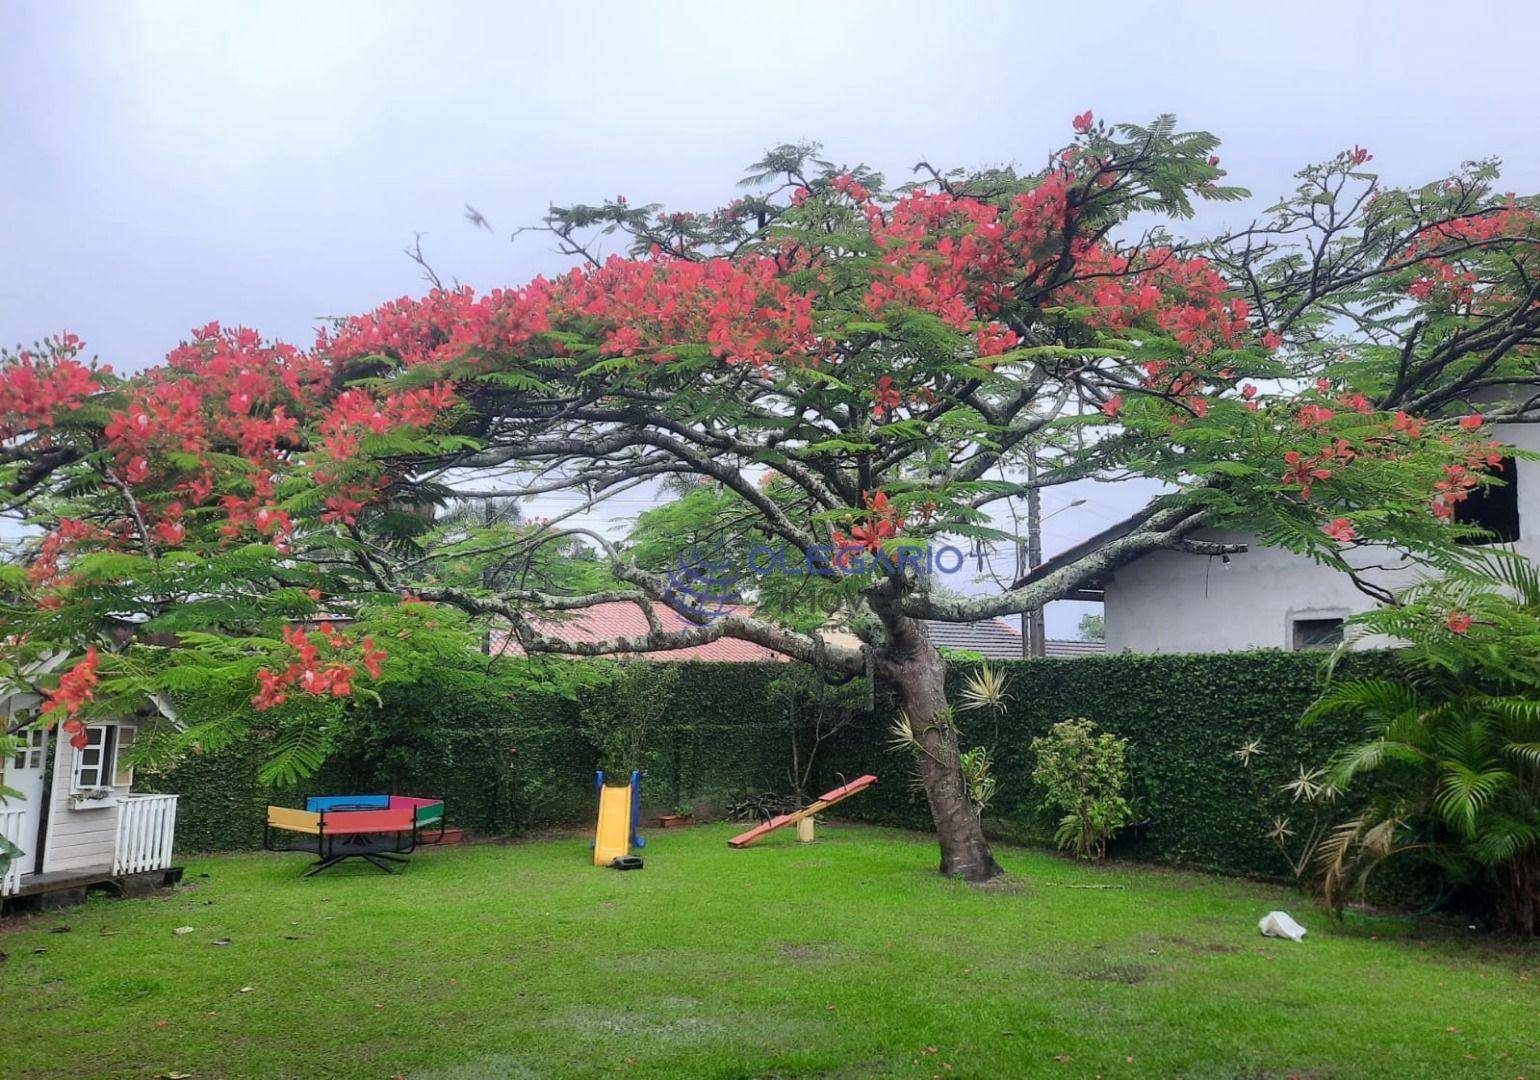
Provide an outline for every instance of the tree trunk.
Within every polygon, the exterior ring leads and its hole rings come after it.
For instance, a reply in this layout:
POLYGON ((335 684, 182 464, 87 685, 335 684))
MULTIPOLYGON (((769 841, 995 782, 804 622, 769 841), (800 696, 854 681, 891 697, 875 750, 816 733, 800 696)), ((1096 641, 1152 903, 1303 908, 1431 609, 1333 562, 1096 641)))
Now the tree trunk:
POLYGON ((923 748, 914 752, 930 807, 941 851, 940 873, 973 882, 986 881, 1004 873, 993 857, 966 793, 959 762, 956 731, 950 722, 945 695, 945 664, 920 622, 901 616, 890 616, 884 619, 890 642, 877 656, 882 674, 898 686, 901 706, 923 748))

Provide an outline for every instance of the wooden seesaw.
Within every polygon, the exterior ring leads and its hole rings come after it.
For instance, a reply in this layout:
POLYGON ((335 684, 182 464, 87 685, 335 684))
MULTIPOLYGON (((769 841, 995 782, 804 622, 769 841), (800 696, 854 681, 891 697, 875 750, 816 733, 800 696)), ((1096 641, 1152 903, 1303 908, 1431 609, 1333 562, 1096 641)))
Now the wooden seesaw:
POLYGON ((806 807, 792 813, 778 816, 729 840, 728 845, 734 848, 744 848, 754 843, 769 833, 790 825, 799 825, 806 820, 810 826, 813 816, 876 783, 877 776, 868 774, 827 792, 806 807))

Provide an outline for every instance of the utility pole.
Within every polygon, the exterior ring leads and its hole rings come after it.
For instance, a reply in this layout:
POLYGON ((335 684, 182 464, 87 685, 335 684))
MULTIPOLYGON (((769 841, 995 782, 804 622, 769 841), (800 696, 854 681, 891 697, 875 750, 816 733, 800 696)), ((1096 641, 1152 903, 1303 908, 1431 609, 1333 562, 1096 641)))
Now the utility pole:
MULTIPOLYGON (((1038 473, 1036 451, 1029 451, 1027 458, 1027 476, 1028 480, 1026 540, 1017 539, 1014 581, 1019 581, 1043 563, 1042 550, 1042 525, 1045 518, 1041 511, 1040 490, 1035 486, 1038 473)), ((1024 610, 1021 614, 1022 628, 1022 658, 1042 657, 1046 655, 1046 635, 1042 607, 1024 610)), ((1053 511, 1046 518, 1085 504, 1087 499, 1079 498, 1053 511)), ((1020 534, 1021 524, 1013 499, 1009 504, 1013 525, 1020 534)))
MULTIPOLYGON (((1027 453, 1027 479, 1029 486, 1027 497, 1027 536, 1024 554, 1018 542, 1018 563, 1025 562, 1025 569, 1028 573, 1042 564, 1041 507, 1040 489, 1035 485, 1038 477, 1036 450, 1027 453)), ((1031 659, 1046 656, 1045 624, 1041 606, 1023 612, 1023 656, 1031 659)))

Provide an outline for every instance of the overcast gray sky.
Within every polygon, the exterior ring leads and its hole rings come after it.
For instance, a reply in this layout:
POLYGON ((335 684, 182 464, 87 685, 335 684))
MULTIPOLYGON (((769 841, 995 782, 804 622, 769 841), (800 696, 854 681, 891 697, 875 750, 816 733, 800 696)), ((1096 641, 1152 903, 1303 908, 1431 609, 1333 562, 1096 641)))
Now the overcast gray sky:
MULTIPOLYGON (((730 199, 743 165, 782 140, 819 139, 836 160, 867 162, 897 176, 922 157, 944 164, 1033 163, 1066 139, 1075 112, 1140 122, 1163 110, 1220 135, 1230 178, 1269 198, 1287 189, 1294 169, 1360 142, 1392 183, 1424 181, 1476 156, 1501 156, 1511 189, 1540 191, 1540 81, 1534 74, 1540 7, 1527 3, 1241 4, 817 3, 65 4, 0 2, 0 341, 15 344, 68 328, 121 371, 154 363, 191 328, 215 319, 306 345, 317 316, 356 311, 424 287, 401 250, 417 231, 438 271, 480 288, 517 283, 565 264, 535 237, 507 242, 512 227, 536 221, 549 202, 626 196, 691 209, 730 199), (467 200, 486 214, 499 235, 477 231, 462 217, 467 200)), ((1132 509, 1134 498, 1099 487, 1049 495, 1048 508, 1087 498, 1046 525, 1050 553, 1088 535, 1132 509)), ((1078 607, 1050 611, 1050 634, 1071 637, 1078 607)))

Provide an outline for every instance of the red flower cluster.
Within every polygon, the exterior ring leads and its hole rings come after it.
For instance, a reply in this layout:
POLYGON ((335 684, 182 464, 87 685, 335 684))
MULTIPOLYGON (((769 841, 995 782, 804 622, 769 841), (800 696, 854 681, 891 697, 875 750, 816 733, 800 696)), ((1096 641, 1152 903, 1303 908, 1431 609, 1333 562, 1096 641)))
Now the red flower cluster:
POLYGON ((890 503, 888 497, 884 492, 879 491, 866 497, 867 520, 863 523, 855 525, 848 536, 837 530, 831 535, 836 549, 853 549, 859 547, 873 553, 880 551, 885 541, 896 536, 905 523, 905 518, 890 503))
POLYGON ((1347 543, 1353 541, 1357 536, 1356 530, 1349 520, 1338 516, 1322 527, 1322 532, 1328 537, 1340 543, 1347 543))
MULTIPOLYGON (((295 652, 295 659, 282 672, 263 668, 256 675, 259 689, 251 703, 258 712, 273 708, 288 700, 289 692, 294 690, 318 696, 346 697, 351 694, 356 668, 342 658, 354 643, 328 622, 322 622, 314 633, 300 627, 284 628, 284 642, 295 652)), ((381 662, 388 654, 376 648, 372 636, 363 638, 360 661, 371 677, 378 678, 381 672, 381 662)))
MULTIPOLYGON (((238 535, 261 507, 268 507, 268 516, 282 512, 271 507, 272 475, 297 444, 299 424, 319 408, 331 382, 325 360, 282 343, 265 344, 255 330, 244 328, 230 330, 211 324, 195 332, 193 340, 170 352, 166 366, 153 369, 131 390, 127 404, 104 428, 123 480, 135 486, 157 479, 184 493, 193 507, 209 502, 218 483, 215 455, 236 453, 253 466, 245 476, 255 491, 249 499, 227 496, 222 502, 231 516, 223 530, 225 536, 238 535), (191 455, 199 464, 190 474, 170 463, 174 454, 191 455)), ((186 506, 178 500, 151 523, 157 539, 179 544, 186 534, 179 520, 186 506)))
MULTIPOLYGON (((1426 421, 1396 412, 1382 434, 1369 436, 1355 445, 1339 437, 1312 453, 1292 449, 1283 454, 1285 469, 1280 479, 1285 489, 1296 487, 1301 500, 1309 500, 1314 484, 1327 480, 1357 459, 1392 458, 1406 454, 1408 443, 1423 440, 1426 421)), ((1435 517, 1452 519, 1457 504, 1480 484, 1482 471, 1501 468, 1502 453, 1500 444, 1489 439, 1460 445, 1452 433, 1445 431, 1436 436, 1438 441, 1459 449, 1465 460, 1443 466, 1443 478, 1434 484, 1430 508, 1435 517)), ((1300 407, 1296 418, 1301 431, 1306 433, 1327 423, 1337 414, 1331 409, 1312 402, 1300 407)), ((1335 403, 1360 414, 1372 413, 1372 406, 1359 394, 1341 394, 1331 399, 1335 403)), ((1477 413, 1461 418, 1457 426, 1464 431, 1478 430, 1484 421, 1477 413)), ((1333 532, 1336 520, 1322 530, 1335 539, 1344 539, 1333 532)), ((1317 389, 1323 393, 1330 389, 1323 379, 1317 389)))
POLYGON ((143 467, 133 463, 175 452, 196 455, 205 461, 211 452, 233 448, 254 463, 272 465, 291 446, 301 417, 318 403, 328 374, 323 362, 284 343, 264 344, 256 332, 245 328, 226 330, 212 323, 196 332, 194 341, 168 353, 168 365, 152 369, 131 392, 127 407, 110 421, 105 430, 120 464, 137 482, 145 477, 143 467))
MULTIPOLYGON (((301 445, 300 424, 319 420, 326 447, 335 458, 350 457, 363 433, 425 427, 455 400, 450 383, 380 395, 357 389, 333 395, 333 369, 339 358, 319 352, 306 353, 282 343, 264 343, 255 330, 209 325, 195 332, 192 340, 169 353, 167 365, 152 370, 130 390, 126 406, 109 420, 104 429, 122 480, 133 486, 155 483, 185 495, 161 507, 139 505, 154 541, 174 547, 186 540, 185 509, 207 504, 221 485, 219 457, 234 453, 250 464, 239 476, 251 495, 225 495, 218 500, 227 515, 220 534, 231 540, 249 529, 282 545, 293 528, 287 513, 273 504, 274 476, 301 445), (176 462, 176 455, 189 455, 198 463, 190 469, 176 462)), ((403 303, 346 324, 341 343, 321 336, 345 355, 345 345, 360 348, 388 336, 380 327, 411 306, 403 303)), ((460 294, 433 294, 423 305, 438 311, 460 294)), ((440 331, 418 323, 422 335, 438 337, 440 331)), ((25 365, 6 371, 8 384, 25 365)), ((359 488, 341 497, 356 500, 359 488)))
MULTIPOLYGON (((1094 248, 1086 252, 1077 263, 1076 274, 1090 280, 1071 286, 1092 304, 1086 320, 1092 326, 1119 331, 1142 323, 1157 327, 1199 356, 1218 347, 1237 347, 1249 332, 1250 306, 1235 294, 1206 258, 1181 258, 1169 249, 1151 249, 1137 262, 1122 254, 1094 248)), ((1152 378, 1162 373, 1158 370, 1150 373, 1152 378)))
MULTIPOLYGON (((1540 233, 1540 213, 1510 204, 1490 211, 1442 222, 1419 232, 1400 254, 1401 260, 1423 259, 1407 291, 1413 298, 1455 308, 1477 304, 1479 277, 1464 261, 1478 252, 1483 246, 1509 238, 1535 239, 1540 233)), ((1495 303, 1511 303, 1516 297, 1493 289, 1478 299, 1495 303)), ((1515 252, 1513 256, 1533 265, 1534 248, 1526 245, 1515 252)))
MULTIPOLYGON (((574 270, 554 280, 538 279, 523 289, 495 291, 479 299, 471 289, 435 290, 420 300, 401 298, 318 336, 317 350, 335 362, 376 354, 393 357, 410 366, 458 361, 480 362, 492 354, 524 353, 534 337, 564 326, 577 327, 595 335, 610 355, 652 354, 655 361, 668 361, 683 344, 705 344, 724 362, 765 365, 776 359, 815 355, 810 297, 781 282, 781 265, 773 258, 681 260, 655 254, 651 259, 611 258, 601 267, 574 270)), ((863 201, 869 193, 851 178, 841 177, 835 188, 863 201)))
POLYGON ((371 434, 378 435, 397 430, 426 428, 455 402, 454 386, 449 383, 437 383, 429 387, 379 394, 363 389, 350 389, 340 393, 332 403, 320 427, 325 449, 334 460, 347 461, 356 455, 361 437, 371 434))
POLYGON ((70 584, 70 580, 63 570, 63 560, 66 555, 87 544, 109 542, 114 538, 108 531, 90 523, 70 518, 61 518, 57 527, 43 537, 37 557, 27 569, 28 580, 34 587, 43 588, 70 584))
POLYGON ((761 368, 781 359, 799 360, 817 355, 820 349, 813 332, 812 296, 792 289, 781 280, 780 265, 772 258, 685 260, 628 260, 615 257, 595 270, 576 270, 558 280, 555 303, 562 317, 594 323, 604 352, 613 355, 651 354, 656 363, 675 359, 678 347, 689 342, 707 345, 713 355, 730 365, 749 363, 761 368))
MULTIPOLYGON (((1467 444, 1462 447, 1464 462, 1444 466, 1444 478, 1436 483, 1431 508, 1436 517, 1452 520, 1457 504, 1467 499, 1470 492, 1479 486, 1482 473, 1491 470, 1501 470, 1503 458, 1502 446, 1494 440, 1485 440, 1467 444)), ((1482 421, 1479 416, 1468 416, 1461 419, 1459 426, 1467 431, 1479 428, 1482 421)), ((1443 435, 1443 441, 1453 443, 1452 436, 1443 435)))
POLYGON ((373 485, 361 484, 346 484, 325 498, 326 509, 321 515, 321 521, 328 523, 340 522, 347 525, 355 524, 357 514, 377 499, 387 485, 382 481, 376 481, 373 485))
POLYGON ((151 533, 155 539, 169 547, 176 547, 186 538, 186 527, 179 521, 184 512, 183 504, 175 500, 165 508, 158 523, 153 526, 151 533))
MULTIPOLYGON (((882 252, 882 271, 871 284, 865 301, 869 310, 879 315, 891 304, 899 303, 938 315, 949 325, 960 329, 975 321, 989 321, 1020 282, 1032 280, 1059 261, 1063 253, 1059 240, 1070 217, 1067 178, 1056 171, 1031 191, 1016 196, 1004 211, 992 204, 939 192, 916 192, 900 198, 885 215, 869 205, 867 214, 872 237, 882 252)), ((997 323, 990 323, 980 341, 980 355, 997 355, 1015 346, 1015 335, 997 323)), ((1083 254, 1089 245, 1076 240, 1071 255, 1083 254)))
POLYGON ((293 528, 292 520, 286 511, 268 504, 261 495, 244 498, 232 495, 221 497, 220 504, 226 511, 227 519, 219 530, 225 538, 233 539, 249 528, 253 528, 263 537, 271 540, 280 547, 285 545, 293 528))
POLYGON ((1330 408, 1312 402, 1304 404, 1298 411, 1297 418, 1301 426, 1307 429, 1323 425, 1330 421, 1335 415, 1335 411, 1330 408))
POLYGON ((86 398, 100 389, 95 374, 111 372, 109 367, 96 371, 75 360, 81 348, 79 339, 73 334, 63 334, 48 342, 50 351, 46 357, 37 357, 26 351, 0 369, 0 439, 54 426, 57 411, 78 410, 86 398))
POLYGON ((898 390, 894 389, 893 380, 891 376, 885 374, 879 377, 876 388, 871 392, 874 399, 872 411, 875 416, 880 419, 889 413, 897 409, 902 403, 902 396, 898 390))
POLYGON ((77 717, 81 705, 94 699, 94 690, 98 683, 98 655, 94 646, 87 649, 82 660, 60 678, 57 688, 44 693, 45 699, 40 711, 45 715, 61 709, 67 716, 62 724, 63 730, 69 734, 72 746, 79 750, 86 745, 85 725, 77 717))
POLYGON ((337 328, 319 333, 316 350, 336 362, 372 355, 391 356, 408 366, 480 359, 491 353, 523 350, 534 336, 550 330, 554 287, 545 278, 537 278, 523 289, 495 290, 480 298, 468 286, 452 290, 435 289, 422 299, 399 298, 370 313, 345 319, 337 328))
POLYGON ((1352 446, 1344 440, 1338 439, 1315 454, 1307 455, 1295 450, 1287 451, 1284 455, 1286 470, 1280 479, 1285 488, 1298 484, 1300 499, 1309 500, 1313 483, 1330 479, 1334 474, 1332 463, 1346 464, 1358 456, 1352 446))
POLYGON ((1540 215, 1531 210, 1521 208, 1511 204, 1487 212, 1443 221, 1420 231, 1400 255, 1402 259, 1408 259, 1452 245, 1482 244, 1506 237, 1531 237, 1540 227, 1540 215))
POLYGON ((1475 489, 1480 484, 1480 473, 1459 464, 1445 466, 1443 479, 1436 482, 1431 511, 1438 517, 1452 520, 1457 504, 1467 499, 1471 490, 1475 489))
POLYGON ((1416 299, 1426 301, 1438 299, 1449 307, 1459 307, 1470 303, 1475 294, 1476 273, 1469 270, 1457 270, 1455 266, 1442 260, 1433 259, 1424 263, 1424 271, 1407 289, 1408 294, 1416 299))
POLYGON ((831 182, 831 186, 835 191, 847 196, 857 203, 865 203, 868 199, 870 194, 867 188, 854 179, 851 174, 845 173, 834 178, 831 182))

